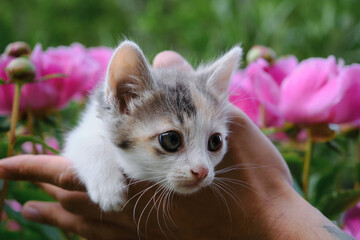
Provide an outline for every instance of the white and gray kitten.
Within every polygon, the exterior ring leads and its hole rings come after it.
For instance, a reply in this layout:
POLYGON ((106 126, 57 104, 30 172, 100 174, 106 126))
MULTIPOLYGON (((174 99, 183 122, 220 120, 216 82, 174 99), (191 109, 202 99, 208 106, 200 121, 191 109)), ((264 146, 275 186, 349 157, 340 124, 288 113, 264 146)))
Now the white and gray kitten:
POLYGON ((214 168, 222 159, 227 150, 226 138, 228 134, 228 113, 230 105, 228 101, 227 90, 231 75, 238 65, 242 50, 238 45, 213 63, 205 66, 200 66, 195 72, 171 68, 153 69, 138 46, 130 41, 123 41, 114 52, 108 67, 105 81, 93 94, 78 126, 67 137, 63 155, 71 160, 81 181, 85 184, 90 198, 105 211, 120 210, 127 200, 126 192, 127 186, 124 175, 136 180, 148 180, 179 194, 191 194, 211 184, 214 178, 214 168))

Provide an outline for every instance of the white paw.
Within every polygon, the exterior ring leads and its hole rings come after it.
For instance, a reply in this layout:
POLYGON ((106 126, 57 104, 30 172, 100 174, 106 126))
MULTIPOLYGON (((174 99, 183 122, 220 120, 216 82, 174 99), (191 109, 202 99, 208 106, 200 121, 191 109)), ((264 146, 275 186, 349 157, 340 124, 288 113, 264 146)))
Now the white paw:
POLYGON ((102 210, 106 212, 111 211, 119 211, 124 205, 127 199, 126 192, 126 185, 121 182, 118 181, 115 183, 110 184, 109 182, 104 182, 103 184, 97 183, 96 185, 90 186, 88 188, 88 193, 92 201, 98 204, 102 210))

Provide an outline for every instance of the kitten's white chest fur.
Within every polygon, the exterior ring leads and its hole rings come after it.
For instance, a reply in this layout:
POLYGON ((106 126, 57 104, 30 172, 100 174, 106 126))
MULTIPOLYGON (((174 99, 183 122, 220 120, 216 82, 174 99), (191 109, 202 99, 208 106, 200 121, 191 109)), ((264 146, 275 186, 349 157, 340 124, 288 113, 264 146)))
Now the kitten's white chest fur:
POLYGON ((214 176, 214 168, 221 160, 226 152, 227 116, 230 104, 227 100, 227 88, 231 74, 237 66, 242 50, 237 46, 210 65, 199 67, 195 72, 185 72, 177 68, 161 69, 153 69, 148 63, 142 52, 134 42, 124 41, 115 51, 108 68, 105 82, 93 94, 79 124, 67 137, 63 155, 73 161, 79 179, 85 184, 91 199, 105 211, 121 209, 127 199, 126 192, 127 186, 124 175, 136 180, 147 180, 180 194, 190 194, 212 183, 214 176))

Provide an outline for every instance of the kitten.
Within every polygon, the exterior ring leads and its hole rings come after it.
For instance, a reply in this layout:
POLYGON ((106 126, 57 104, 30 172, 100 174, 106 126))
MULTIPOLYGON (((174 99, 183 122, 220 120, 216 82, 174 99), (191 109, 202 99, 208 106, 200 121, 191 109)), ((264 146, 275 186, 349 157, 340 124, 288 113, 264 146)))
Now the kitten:
POLYGON ((212 64, 200 67, 193 72, 172 68, 155 69, 151 67, 138 46, 130 41, 123 41, 115 51, 110 61, 104 83, 97 88, 90 98, 86 109, 79 124, 67 137, 63 155, 71 160, 81 181, 85 184, 91 199, 105 211, 118 210, 125 204, 127 187, 124 175, 136 180, 149 180, 180 194, 191 194, 211 184, 214 178, 214 167, 220 162, 227 150, 226 138, 228 134, 228 112, 231 105, 227 99, 227 90, 231 75, 238 65, 242 50, 237 46, 212 64))

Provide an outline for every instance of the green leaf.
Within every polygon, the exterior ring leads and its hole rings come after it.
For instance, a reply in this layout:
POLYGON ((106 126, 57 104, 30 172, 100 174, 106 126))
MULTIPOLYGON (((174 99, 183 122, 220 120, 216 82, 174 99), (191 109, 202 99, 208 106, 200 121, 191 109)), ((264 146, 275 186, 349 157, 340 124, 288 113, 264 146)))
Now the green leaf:
POLYGON ((0 132, 8 132, 10 129, 10 123, 9 118, 4 116, 0 116, 0 132))
POLYGON ((360 183, 360 163, 358 162, 356 162, 355 165, 355 170, 356 176, 354 177, 358 178, 355 180, 360 183))
POLYGON ((15 147, 19 147, 26 142, 30 142, 40 144, 42 145, 42 147, 56 154, 59 154, 59 151, 53 148, 46 143, 46 142, 39 138, 34 136, 26 135, 19 135, 21 136, 17 136, 16 139, 15 147))
POLYGON ((1 226, 0 229, 0 239, 13 240, 17 240, 21 239, 21 232, 15 232, 6 230, 6 227, 5 226, 1 226))
POLYGON ((41 201, 54 201, 54 199, 52 198, 46 193, 40 189, 9 189, 8 194, 9 197, 13 197, 15 199, 20 203, 23 204, 28 201, 32 200, 41 201))
POLYGON ((290 170, 294 180, 300 188, 301 184, 302 186, 302 180, 301 182, 302 176, 302 172, 303 162, 302 157, 295 153, 283 153, 283 156, 290 170))
POLYGON ((278 129, 278 128, 264 128, 260 130, 264 133, 263 134, 267 136, 272 135, 279 132, 283 131, 278 129))
POLYGON ((333 192, 335 190, 335 186, 337 177, 339 173, 343 167, 343 163, 339 163, 333 167, 326 173, 320 175, 320 178, 317 183, 314 190, 314 200, 313 204, 315 204, 322 199, 322 197, 333 192))
POLYGON ((15 211, 6 204, 5 203, 4 209, 7 214, 9 218, 13 219, 19 223, 22 227, 23 229, 21 232, 21 238, 19 239, 34 240, 40 239, 59 240, 63 240, 64 238, 62 232, 58 229, 54 227, 49 226, 36 223, 29 221, 22 217, 21 213, 15 211))
POLYGON ((4 85, 6 83, 5 80, 0 78, 0 85, 4 85))
POLYGON ((0 142, 0 159, 5 158, 7 155, 8 142, 6 141, 2 141, 4 142, 0 142))
POLYGON ((333 141, 328 141, 330 142, 326 142, 326 145, 340 155, 344 155, 344 150, 342 148, 337 142, 333 141))
POLYGON ((319 204, 319 210, 326 216, 331 219, 334 219, 338 217, 340 213, 344 212, 345 211, 356 204, 360 199, 360 189, 356 190, 342 190, 338 192, 331 192, 333 193, 327 195, 322 198, 319 204))

